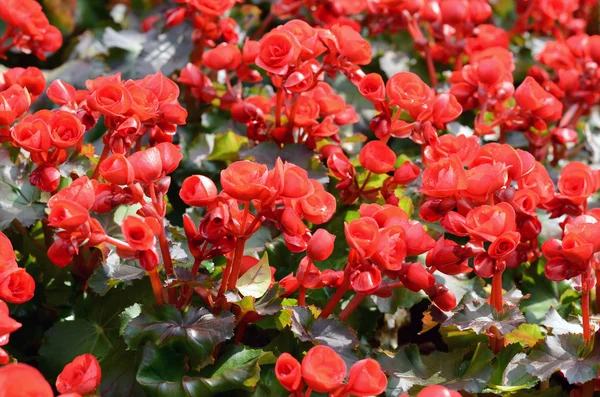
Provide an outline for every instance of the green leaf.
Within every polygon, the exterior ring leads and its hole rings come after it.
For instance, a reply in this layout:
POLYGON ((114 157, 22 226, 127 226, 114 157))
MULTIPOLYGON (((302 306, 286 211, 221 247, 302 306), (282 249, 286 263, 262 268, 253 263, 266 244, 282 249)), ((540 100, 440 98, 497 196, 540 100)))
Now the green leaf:
POLYGON ((239 154, 242 147, 248 143, 248 138, 241 136, 230 130, 226 132, 217 134, 215 138, 213 150, 206 160, 221 161, 234 161, 239 160, 239 154))
POLYGON ((217 344, 229 339, 233 336, 234 316, 231 312, 223 312, 217 316, 213 315, 206 308, 190 308, 184 318, 178 310, 171 306, 151 306, 145 308, 140 315, 130 322, 125 329, 124 336, 129 347, 135 349, 148 340, 152 341, 159 347, 170 346, 193 357, 202 366, 212 361, 212 352, 217 344))
POLYGON ((261 370, 260 365, 273 364, 276 360, 272 353, 254 349, 248 349, 238 346, 231 351, 233 352, 223 355, 214 366, 217 369, 208 377, 183 377, 183 385, 187 393, 191 396, 196 396, 201 397, 238 390, 251 391, 256 387, 260 379, 261 370))
POLYGON ((538 325, 532 324, 520 324, 518 328, 505 335, 505 339, 509 344, 514 343, 518 343, 525 347, 525 346, 532 347, 536 345, 540 340, 544 339, 545 335, 539 327, 538 325))
POLYGON ((102 360, 111 350, 112 344, 105 334, 103 329, 96 323, 83 319, 76 319, 72 321, 59 322, 55 324, 45 333, 43 342, 40 351, 40 364, 47 372, 56 376, 62 369, 67 364, 73 360, 76 356, 87 353, 94 355, 98 360, 102 360))
POLYGON ((533 388, 538 384, 538 379, 529 374, 525 366, 522 361, 527 355, 522 352, 523 348, 520 344, 516 343, 504 348, 497 356, 494 373, 490 381, 490 389, 483 390, 498 394, 503 393, 512 393, 521 390, 533 388))
POLYGON ((256 298, 260 298, 268 291, 271 280, 271 272, 267 253, 265 252, 259 262, 243 274, 238 280, 236 284, 238 291, 244 296, 248 296, 256 298))
POLYGON ((425 386, 435 384, 443 384, 452 389, 459 390, 465 390, 471 393, 478 393, 483 389, 490 379, 493 369, 491 362, 494 356, 484 343, 480 343, 476 345, 470 359, 468 359, 471 349, 460 349, 447 353, 436 351, 426 356, 419 353, 418 347, 413 345, 405 346, 396 354, 385 353, 377 355, 376 359, 390 376, 385 395, 396 396, 402 394, 408 394, 413 386, 425 386))
POLYGON ((136 370, 139 361, 135 351, 127 350, 127 346, 120 338, 108 355, 101 361, 102 379, 99 389, 100 395, 105 396, 134 397, 146 397, 146 395, 136 380, 136 370))
POLYGON ((479 334, 487 330, 493 325, 503 334, 510 332, 517 328, 519 324, 525 321, 524 317, 518 309, 513 307, 506 307, 502 312, 498 313, 486 302, 474 300, 465 304, 464 307, 449 318, 441 325, 445 327, 452 325, 457 327, 460 330, 472 330, 479 334))
POLYGON ((149 397, 177 397, 186 395, 182 383, 182 379, 185 374, 184 360, 185 356, 167 347, 158 348, 149 341, 143 346, 141 362, 136 375, 136 379, 149 397))
POLYGON ((329 319, 315 319, 312 312, 308 308, 302 307, 292 307, 285 309, 291 312, 291 330, 302 342, 312 342, 315 344, 323 344, 330 347, 338 352, 346 350, 353 350, 358 344, 358 340, 355 335, 353 330, 339 320, 329 319))
MULTIPOLYGON (((417 346, 413 345, 403 346, 395 355, 384 352, 376 356, 376 360, 381 364, 383 370, 390 374, 386 391, 386 395, 391 396, 397 396, 403 394, 408 394, 410 390, 413 386, 424 386, 443 383, 446 380, 436 368, 429 368, 423 361, 417 346)), ((460 357, 454 355, 452 360, 449 353, 434 352, 437 359, 442 359, 448 368, 460 362, 460 357)))
POLYGON ((493 352, 486 346, 488 345, 480 342, 477 346, 465 372, 461 374, 458 379, 449 383, 453 389, 457 389, 464 390, 470 393, 477 393, 481 391, 488 382, 493 372, 493 368, 491 362, 494 357, 493 352))
POLYGON ((541 324, 547 328, 549 328, 552 330, 552 334, 556 335, 571 334, 583 334, 583 328, 580 323, 568 322, 562 318, 554 308, 551 308, 546 315, 544 319, 541 324))
POLYGON ((556 371, 560 371, 565 377, 569 383, 573 384, 584 383, 597 377, 600 366, 600 347, 596 341, 593 351, 583 358, 580 353, 585 350, 585 340, 579 335, 573 334, 549 335, 543 342, 537 345, 523 362, 529 373, 543 381, 547 379, 556 371))
POLYGON ((8 156, 8 152, 4 151, 0 158, 0 176, 0 230, 6 229, 16 218, 23 226, 28 227, 44 217, 46 205, 39 202, 40 198, 40 191, 32 186, 29 181, 29 170, 12 164, 8 156))

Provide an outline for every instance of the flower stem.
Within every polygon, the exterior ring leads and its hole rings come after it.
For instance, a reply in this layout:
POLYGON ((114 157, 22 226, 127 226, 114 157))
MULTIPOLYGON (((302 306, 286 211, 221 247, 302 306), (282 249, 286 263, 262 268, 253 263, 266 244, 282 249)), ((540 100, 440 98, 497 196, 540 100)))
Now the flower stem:
MULTIPOLYGON (((163 258, 164 266, 167 277, 173 276, 174 274, 172 259, 170 253, 165 231, 164 227, 163 227, 159 236, 159 242, 162 258, 163 258)), ((176 291, 172 288, 167 288, 167 299, 168 303, 173 303, 177 301, 176 291)))
POLYGON ((299 287, 298 304, 298 305, 303 307, 305 306, 306 288, 307 287, 301 286, 299 287))
POLYGON ((149 272, 150 279, 155 299, 156 304, 160 306, 164 304, 163 290, 161 281, 156 268, 149 272))
POLYGON ((287 126, 287 133, 291 135, 293 131, 294 126, 294 122, 299 102, 298 100, 299 96, 298 94, 294 94, 292 100, 292 105, 287 126))
POLYGON ((101 163, 108 157, 110 150, 108 146, 109 145, 105 145, 102 152, 99 160, 98 163, 95 168, 93 173, 91 179, 97 180, 99 175, 99 168, 101 163))
POLYGON ((280 127, 281 123, 281 117, 283 102, 283 91, 282 87, 278 87, 277 89, 276 100, 276 127, 280 127))
POLYGON ((490 303, 494 308, 497 312, 501 312, 503 307, 502 286, 502 272, 497 272, 493 274, 492 284, 491 299, 490 303))
POLYGON ((587 274, 585 274, 581 277, 584 279, 582 283, 583 286, 582 291, 582 300, 581 304, 582 310, 582 317, 584 337, 586 343, 589 343, 591 338, 590 327, 590 292, 587 279, 587 274))
POLYGON ((348 304, 342 311, 339 316, 340 320, 344 321, 345 320, 349 317, 351 313, 355 310, 366 297, 366 295, 358 293, 357 293, 348 304))
POLYGON ((245 237, 240 237, 237 239, 234 258, 231 267, 231 272, 229 276, 228 283, 228 290, 233 290, 236 288, 236 284, 238 279, 241 268, 241 264, 245 247, 246 239, 245 237))
POLYGON ((329 316, 337 306, 343 297, 346 292, 348 291, 350 284, 349 280, 345 279, 342 285, 341 285, 322 311, 319 317, 325 319, 329 317, 329 316))
POLYGON ((595 290, 596 294, 595 300, 596 304, 595 312, 596 314, 600 313, 600 270, 595 270, 596 282, 596 286, 595 290))

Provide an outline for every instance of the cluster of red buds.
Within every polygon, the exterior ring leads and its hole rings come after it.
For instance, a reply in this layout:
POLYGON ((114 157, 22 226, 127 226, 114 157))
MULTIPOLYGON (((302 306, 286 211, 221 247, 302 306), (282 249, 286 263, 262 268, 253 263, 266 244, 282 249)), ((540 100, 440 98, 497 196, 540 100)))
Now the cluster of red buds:
POLYGON ((437 94, 415 74, 410 72, 399 72, 391 77, 385 85, 380 75, 376 74, 370 74, 364 77, 358 85, 359 90, 363 96, 374 103, 376 109, 379 113, 371 119, 370 127, 378 138, 385 143, 390 137, 399 138, 409 138, 417 144, 435 144, 438 139, 437 129, 445 129, 446 124, 456 119, 462 112, 462 107, 453 94, 445 93, 437 94), (404 115, 408 116, 413 121, 407 121, 400 117, 404 115))
POLYGON ((0 39, 0 58, 6 58, 6 52, 14 48, 25 53, 31 53, 43 60, 45 59, 45 53, 57 51, 62 46, 62 35, 58 29, 49 23, 48 19, 42 10, 42 6, 37 1, 31 0, 4 0, 0 2, 0 20, 6 23, 6 28, 3 35, 0 39))
POLYGON ((594 0, 560 0, 552 1, 518 0, 516 6, 518 18, 511 32, 513 34, 522 34, 526 32, 533 32, 541 34, 550 34, 558 38, 580 33, 584 31, 589 21, 595 24, 591 11, 596 4, 594 0))
POLYGON ((143 32, 148 32, 161 20, 167 28, 171 28, 181 24, 186 20, 191 20, 194 29, 192 34, 192 38, 195 45, 195 49, 191 56, 192 64, 202 64, 203 60, 203 55, 206 47, 213 48, 217 42, 222 40, 226 43, 233 44, 237 43, 239 38, 238 32, 240 28, 234 19, 225 16, 237 3, 241 3, 245 0, 175 0, 176 6, 167 10, 163 15, 159 14, 151 15, 144 20, 141 27, 143 32))
POLYGON ((24 268, 18 267, 15 254, 11 243, 7 236, 0 232, 0 364, 7 364, 10 359, 9 355, 1 348, 9 343, 9 335, 20 328, 22 324, 16 321, 9 316, 9 310, 6 302, 13 304, 22 304, 34 297, 35 281, 24 268))
MULTIPOLYGON (((332 87, 323 81, 324 75, 335 77, 338 72, 343 72, 353 83, 358 83, 364 74, 358 65, 368 64, 371 60, 372 52, 369 43, 348 25, 334 25, 329 29, 315 28, 300 20, 292 20, 267 33, 258 41, 246 40, 241 51, 235 44, 223 43, 203 54, 203 65, 214 71, 224 70, 226 74, 227 91, 218 95, 219 107, 230 111, 233 119, 246 125, 247 137, 254 142, 272 140, 281 144, 299 142, 316 149, 318 141, 329 139, 339 143, 339 127, 358 122, 358 116, 352 106, 346 104, 343 98, 335 93, 332 87), (241 81, 257 82, 263 79, 257 71, 248 69, 253 64, 267 72, 277 92, 273 100, 257 95, 242 98, 241 81), (230 79, 236 75, 239 83, 232 87, 230 79)), ((218 96, 210 79, 196 66, 190 64, 182 72, 179 81, 189 86, 193 94, 203 102, 211 102, 218 96)))
POLYGON ((378 395, 384 392, 387 386, 387 378, 377 361, 368 358, 355 362, 348 371, 345 361, 332 349, 326 346, 313 346, 306 354, 301 363, 288 353, 284 353, 279 356, 275 366, 275 374, 278 380, 285 389, 291 392, 290 396, 299 397, 311 394, 308 392, 304 393, 304 388, 320 393, 327 393, 332 397, 352 396, 365 397, 378 395))
POLYGON ((223 189, 220 193, 213 182, 205 176, 195 175, 184 180, 180 193, 182 200, 190 206, 207 208, 199 226, 195 225, 189 217, 184 216, 184 227, 188 240, 188 246, 195 259, 192 273, 196 274, 202 261, 220 255, 228 254, 229 259, 223 275, 217 301, 220 305, 225 291, 235 289, 237 281, 242 272, 242 268, 254 264, 247 260, 245 266, 243 253, 246 241, 254 234, 263 223, 268 222, 281 231, 286 245, 290 251, 297 253, 307 251, 310 256, 314 255, 324 259, 322 249, 331 241, 330 254, 333 248, 332 236, 323 230, 318 230, 313 234, 306 226, 303 219, 315 225, 324 223, 331 219, 336 209, 336 200, 330 193, 326 192, 321 184, 309 178, 305 170, 290 163, 285 163, 278 159, 274 168, 270 170, 264 165, 246 161, 235 162, 221 172, 221 185, 223 189), (255 208, 255 213, 251 213, 251 205, 255 208), (323 239, 323 231, 328 239, 323 239), (242 209, 239 203, 243 203, 242 209))
MULTIPOLYGON (((72 362, 66 365, 56 380, 56 388, 61 394, 57 397, 79 397, 95 394, 101 382, 101 371, 99 361, 92 354, 84 354, 74 358, 72 362)), ((3 396, 21 396, 54 397, 53 389, 41 373, 35 368, 27 364, 21 363, 12 363, 0 367, 0 388, 3 396)), ((0 316, 2 315, 2 304, 0 300, 0 316)), ((0 325, 4 325, 1 321, 3 317, 0 317, 0 325)))

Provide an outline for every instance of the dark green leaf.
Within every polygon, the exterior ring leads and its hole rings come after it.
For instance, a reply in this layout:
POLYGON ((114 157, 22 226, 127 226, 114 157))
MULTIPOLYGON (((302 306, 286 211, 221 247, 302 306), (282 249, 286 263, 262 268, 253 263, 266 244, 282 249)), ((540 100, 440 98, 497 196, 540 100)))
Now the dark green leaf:
POLYGON ((527 358, 522 361, 529 373, 543 381, 547 379, 555 372, 560 370, 570 384, 584 383, 597 377, 600 366, 600 347, 596 342, 595 349, 585 357, 580 357, 581 353, 585 348, 585 340, 579 335, 573 334, 549 335, 545 340, 534 348, 527 358))
POLYGON ((100 395, 105 396, 134 397, 145 397, 146 395, 136 380, 136 370, 138 363, 137 355, 135 351, 127 350, 127 346, 120 338, 108 355, 101 361, 102 377, 102 381, 99 388, 100 395))
POLYGON ((147 342, 142 349, 141 363, 137 372, 136 379, 149 397, 177 397, 186 395, 182 385, 182 379, 185 374, 184 360, 184 356, 167 347, 158 348, 150 342, 147 342))
POLYGON ((124 333, 125 339, 129 347, 135 349, 148 340, 152 341, 159 347, 170 346, 191 356, 198 361, 200 366, 212 361, 212 352, 217 344, 233 337, 234 317, 230 312, 223 312, 217 317, 204 308, 190 308, 184 318, 178 310, 171 306, 151 306, 143 309, 142 314, 134 319, 126 328, 124 333))
POLYGON ((183 385, 189 396, 198 397, 210 396, 217 393, 222 393, 237 390, 253 391, 259 382, 261 370, 260 365, 267 364, 272 364, 276 361, 272 353, 254 349, 246 349, 242 347, 237 347, 231 353, 224 356, 215 364, 216 369, 210 377, 183 377, 183 385))
POLYGON ((443 324, 444 327, 452 325, 456 326, 459 330, 466 330, 471 329, 477 333, 481 333, 487 330, 493 325, 503 334, 510 332, 518 327, 519 324, 523 323, 525 319, 519 310, 513 307, 506 307, 501 313, 497 313, 488 303, 475 300, 465 304, 463 308, 446 320, 443 324))
POLYGON ((44 340, 40 349, 41 364, 50 374, 57 375, 61 371, 64 366, 73 360, 76 356, 87 353, 94 355, 98 360, 102 360, 111 350, 112 344, 105 334, 103 329, 96 323, 83 319, 76 319, 71 321, 58 322, 48 330, 45 334, 44 340))

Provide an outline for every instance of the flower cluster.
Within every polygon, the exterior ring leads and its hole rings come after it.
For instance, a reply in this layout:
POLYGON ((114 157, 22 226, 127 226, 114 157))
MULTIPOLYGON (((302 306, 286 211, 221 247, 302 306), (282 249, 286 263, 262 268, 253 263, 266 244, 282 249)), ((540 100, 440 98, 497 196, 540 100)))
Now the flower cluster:
POLYGON ((0 4, 0 19, 7 25, 3 35, 0 39, 0 57, 5 58, 5 53, 13 48, 26 53, 31 53, 43 60, 45 59, 45 52, 56 52, 62 46, 62 35, 58 29, 49 23, 48 19, 42 10, 42 6, 36 1, 32 0, 3 0, 0 4))
MULTIPOLYGON (((80 397, 94 393, 101 381, 101 374, 99 364, 95 357, 89 354, 85 354, 75 358, 72 362, 66 365, 58 377, 56 383, 56 387, 60 394, 59 397, 80 397)), ((0 367, 0 397, 22 396, 55 397, 50 385, 39 371, 28 364, 16 363, 0 367)))
POLYGON ((290 391, 292 396, 303 396, 303 390, 305 386, 309 389, 321 393, 327 393, 331 396, 372 396, 381 394, 387 388, 387 378, 377 361, 369 358, 358 361, 352 365, 348 373, 346 362, 332 349, 325 346, 315 346, 308 351, 300 364, 294 357, 287 353, 280 354, 275 367, 275 373, 278 380, 286 390, 290 391))

